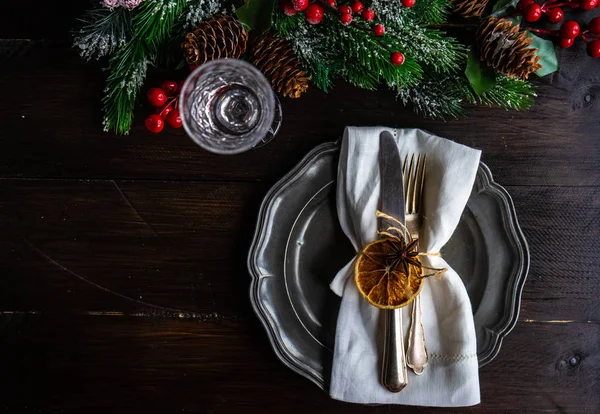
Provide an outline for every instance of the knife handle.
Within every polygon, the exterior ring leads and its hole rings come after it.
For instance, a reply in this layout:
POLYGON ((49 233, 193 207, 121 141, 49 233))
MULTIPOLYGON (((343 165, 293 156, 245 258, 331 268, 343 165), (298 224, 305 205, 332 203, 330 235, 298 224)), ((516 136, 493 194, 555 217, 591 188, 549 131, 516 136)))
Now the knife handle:
POLYGON ((390 392, 400 392, 407 384, 407 372, 403 333, 401 309, 385 310, 385 328, 384 345, 381 375, 381 382, 390 392))

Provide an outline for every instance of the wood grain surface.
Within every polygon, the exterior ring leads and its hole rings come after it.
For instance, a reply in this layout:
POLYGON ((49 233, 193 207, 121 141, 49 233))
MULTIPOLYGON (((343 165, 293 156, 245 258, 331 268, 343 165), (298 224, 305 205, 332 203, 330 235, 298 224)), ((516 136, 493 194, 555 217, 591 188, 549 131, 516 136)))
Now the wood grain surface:
MULTIPOLYGON (((0 104, 0 413, 96 413, 257 412, 322 413, 453 412, 446 409, 354 405, 333 401, 317 387, 279 363, 249 303, 246 257, 261 201, 268 189, 318 143, 337 140, 346 125, 385 125, 395 127, 418 127, 483 150, 483 159, 513 197, 518 217, 531 249, 531 270, 524 288, 519 323, 505 340, 497 358, 481 370, 482 404, 455 412, 517 413, 530 412, 600 412, 600 103, 600 62, 586 57, 581 47, 561 53, 561 72, 535 82, 539 86, 536 103, 530 112, 507 112, 499 109, 471 108, 466 119, 448 122, 426 120, 403 108, 389 91, 365 92, 341 83, 327 95, 313 88, 299 100, 283 100, 284 122, 278 138, 265 147, 236 156, 217 156, 201 150, 181 131, 169 130, 156 136, 146 132, 141 122, 150 109, 140 103, 131 136, 121 137, 102 132, 100 102, 103 86, 102 63, 85 65, 69 46, 69 30, 87 2, 71 2, 30 4, 14 2, 2 6, 0 26, 0 104)), ((154 73, 150 79, 159 80, 166 75, 154 73)))

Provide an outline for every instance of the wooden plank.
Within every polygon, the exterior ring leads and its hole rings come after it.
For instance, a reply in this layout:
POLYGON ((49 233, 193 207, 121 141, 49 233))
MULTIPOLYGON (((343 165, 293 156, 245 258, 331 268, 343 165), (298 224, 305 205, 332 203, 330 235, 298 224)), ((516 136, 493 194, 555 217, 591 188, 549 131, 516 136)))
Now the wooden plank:
POLYGON ((92 5, 92 1, 78 0, 69 0, 58 2, 38 2, 34 4, 26 2, 3 2, 0 14, 0 39, 42 39, 70 41, 70 31, 75 26, 77 18, 88 8, 92 5))
MULTIPOLYGON (((483 159, 492 169, 498 182, 509 185, 540 185, 591 186, 600 182, 597 112, 599 103, 594 98, 593 80, 595 66, 583 65, 584 71, 572 79, 561 77, 540 86, 536 103, 531 111, 519 113, 478 107, 470 110, 466 119, 449 122, 425 120, 395 101, 394 94, 388 91, 371 92, 340 84, 327 95, 313 88, 299 100, 283 99, 284 122, 279 136, 267 146, 241 155, 224 157, 207 153, 195 145, 182 130, 169 130, 157 135, 150 134, 143 128, 143 119, 153 110, 142 103, 136 112, 135 126, 130 136, 119 138, 101 131, 101 102, 103 87, 102 64, 86 65, 66 46, 56 45, 36 48, 26 56, 0 72, 0 86, 10 98, 0 102, 0 177, 214 180, 262 180, 273 182, 288 171, 317 144, 338 139, 347 125, 387 125, 393 127, 417 127, 483 150, 483 159)), ((147 84, 155 85, 168 75, 155 74, 147 84)))
MULTIPOLYGON (((1 333, 0 350, 4 356, 17 356, 4 359, 0 383, 4 392, 2 407, 8 412, 107 412, 185 412, 196 411, 217 413, 244 412, 316 412, 381 413, 402 409, 398 407, 371 407, 343 403, 332 400, 312 383, 294 373, 277 360, 261 328, 254 321, 241 322, 201 323, 191 320, 117 316, 82 316, 67 318, 42 314, 36 315, 13 315, 1 333)), ((481 371, 482 404, 470 409, 460 409, 455 412, 596 412, 600 407, 600 392, 597 377, 600 361, 600 324, 547 324, 531 323, 521 325, 508 337, 498 359, 481 371)), ((419 412, 452 412, 447 409, 419 409, 419 412)))
POLYGON ((509 191, 514 201, 518 214, 519 221, 529 245, 531 256, 531 270, 524 291, 522 302, 522 317, 538 320, 560 319, 565 320, 572 319, 584 321, 593 320, 600 322, 600 310, 597 299, 600 295, 598 269, 600 265, 597 244, 600 239, 600 188, 546 187, 527 188, 521 187, 509 187, 509 191))
MULTIPOLYGON (((260 203, 268 188, 265 183, 230 183, 45 180, 0 179, 0 260, 3 276, 0 280, 0 310, 59 312, 122 311, 148 310, 148 305, 157 314, 187 313, 198 318, 228 318, 245 317, 250 311, 247 301, 249 278, 245 263, 260 203)), ((510 187, 521 224, 531 248, 531 268, 522 299, 522 320, 557 320, 600 321, 598 270, 600 261, 595 249, 600 233, 600 188, 510 187)))
POLYGON ((236 302, 246 302, 249 279, 245 265, 247 249, 256 224, 255 219, 260 201, 266 190, 263 184, 215 183, 211 184, 171 182, 134 183, 109 181, 4 180, 0 184, 0 222, 2 226, 0 261, 4 269, 0 296, 3 309, 42 310, 84 309, 89 310, 122 310, 123 301, 136 305, 152 304, 157 311, 173 308, 179 311, 231 315, 236 302))

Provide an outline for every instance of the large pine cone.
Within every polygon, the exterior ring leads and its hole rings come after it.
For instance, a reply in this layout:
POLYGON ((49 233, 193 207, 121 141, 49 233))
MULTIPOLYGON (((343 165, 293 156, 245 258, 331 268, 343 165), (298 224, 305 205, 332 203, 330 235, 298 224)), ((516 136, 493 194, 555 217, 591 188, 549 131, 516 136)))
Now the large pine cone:
POLYGON ((248 34, 240 22, 233 17, 226 15, 217 15, 203 22, 195 29, 186 35, 182 46, 185 58, 189 65, 200 65, 208 61, 221 58, 239 58, 245 51, 248 38, 248 34))
POLYGON ((479 58, 498 72, 514 78, 527 79, 529 75, 543 66, 539 63, 540 57, 536 55, 538 49, 530 47, 533 38, 528 38, 526 31, 520 31, 520 25, 514 26, 512 22, 504 19, 500 19, 493 17, 482 22, 477 31, 476 36, 476 41, 479 58))
POLYGON ((265 76, 271 83, 274 90, 286 97, 297 98, 308 89, 308 82, 309 78, 303 68, 300 60, 293 50, 291 45, 287 40, 277 37, 274 32, 268 31, 259 36, 252 42, 251 53, 250 57, 252 62, 265 76))
POLYGON ((454 0, 454 12, 466 18, 481 17, 487 6, 490 0, 454 0))

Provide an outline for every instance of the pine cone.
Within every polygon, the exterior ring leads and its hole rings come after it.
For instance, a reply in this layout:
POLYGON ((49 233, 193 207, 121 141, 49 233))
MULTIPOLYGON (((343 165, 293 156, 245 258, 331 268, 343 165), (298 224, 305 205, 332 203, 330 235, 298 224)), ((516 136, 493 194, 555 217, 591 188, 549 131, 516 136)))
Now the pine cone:
POLYGON ((302 68, 301 62, 293 50, 291 45, 287 40, 277 37, 273 31, 269 31, 264 33, 254 40, 252 45, 250 58, 252 62, 265 76, 271 83, 274 90, 286 97, 297 98, 308 89, 308 82, 309 78, 306 73, 302 68))
POLYGON ((538 49, 530 47, 532 39, 527 37, 526 31, 520 31, 520 25, 514 26, 512 22, 504 19, 500 19, 493 17, 482 22, 477 31, 476 36, 476 42, 479 58, 498 72, 513 78, 527 79, 529 75, 543 66, 539 63, 540 57, 536 55, 538 49))
POLYGON ((489 0, 454 0, 454 12, 466 18, 481 17, 489 2, 489 0))
POLYGON ((186 35, 182 46, 185 58, 189 65, 200 65, 208 61, 221 58, 239 58, 245 51, 248 38, 248 34, 240 22, 233 17, 226 15, 217 15, 203 22, 195 29, 186 35))

